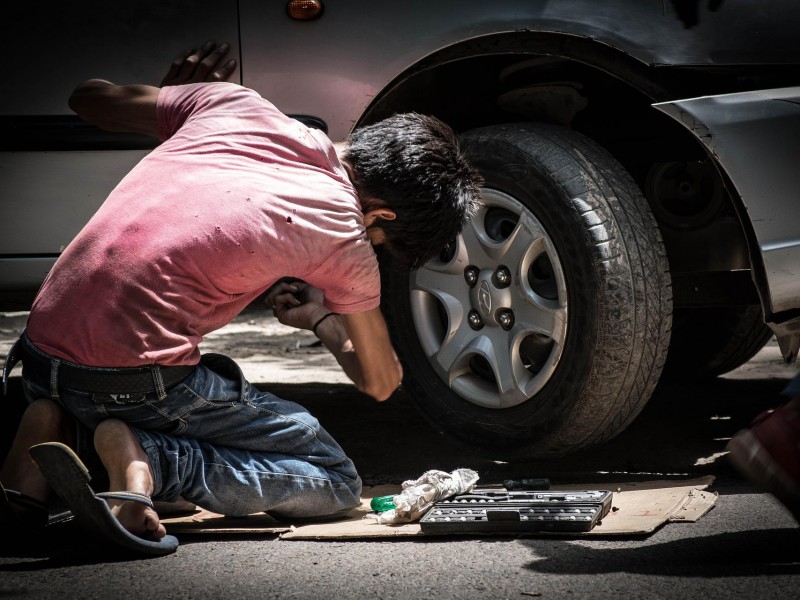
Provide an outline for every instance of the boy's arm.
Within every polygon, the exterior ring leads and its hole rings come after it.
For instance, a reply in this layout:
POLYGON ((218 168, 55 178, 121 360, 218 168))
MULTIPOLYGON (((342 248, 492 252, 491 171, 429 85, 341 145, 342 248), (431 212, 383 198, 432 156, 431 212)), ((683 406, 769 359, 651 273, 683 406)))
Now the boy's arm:
POLYGON ((390 341, 387 327, 379 308, 347 315, 331 314, 323 304, 324 296, 320 290, 303 282, 279 283, 267 293, 266 300, 281 323, 300 328, 312 330, 335 357, 340 365, 359 390, 381 401, 386 400, 400 384, 402 377, 402 369, 390 341))
POLYGON ((98 79, 91 79, 80 84, 70 96, 68 107, 84 120, 105 130, 115 132, 137 133, 157 137, 158 128, 156 110, 156 104, 160 88, 146 85, 117 85, 109 81, 98 79))
POLYGON ((388 399, 402 382, 402 368, 392 346, 383 316, 379 308, 363 312, 344 315, 335 315, 325 319, 317 327, 316 332, 321 341, 334 355, 346 373, 354 382, 359 390, 381 401, 388 399))
MULTIPOLYGON (((102 79, 91 79, 80 84, 70 96, 69 107, 86 121, 108 131, 143 134, 156 137, 158 130, 156 107, 160 87, 145 85, 118 85, 102 79)), ((228 44, 217 45, 213 42, 208 42, 198 50, 187 51, 174 60, 162 81, 161 86, 210 81, 226 81, 235 69, 237 62, 233 59, 223 62, 229 50, 228 44)))

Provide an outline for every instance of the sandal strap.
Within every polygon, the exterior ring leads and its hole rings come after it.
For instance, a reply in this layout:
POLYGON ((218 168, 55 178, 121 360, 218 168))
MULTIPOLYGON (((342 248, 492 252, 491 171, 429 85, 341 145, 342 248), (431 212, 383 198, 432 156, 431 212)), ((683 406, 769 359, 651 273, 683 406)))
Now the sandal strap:
POLYGON ((49 512, 46 504, 19 491, 6 489, 0 485, 0 527, 10 526, 12 530, 32 528, 37 529, 45 527, 48 523, 49 512))
POLYGON ((36 499, 15 490, 6 489, 4 490, 7 500, 11 503, 30 510, 47 514, 48 508, 46 504, 36 499))
POLYGON ((148 495, 141 493, 129 491, 114 491, 112 492, 104 492, 96 493, 95 495, 103 499, 107 499, 138 502, 146 505, 151 508, 155 508, 152 499, 148 495))

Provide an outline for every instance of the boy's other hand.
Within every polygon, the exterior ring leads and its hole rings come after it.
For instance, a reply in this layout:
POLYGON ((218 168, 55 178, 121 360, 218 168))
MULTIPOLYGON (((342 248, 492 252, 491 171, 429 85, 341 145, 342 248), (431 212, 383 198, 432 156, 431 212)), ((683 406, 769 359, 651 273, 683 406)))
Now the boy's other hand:
POLYGON ((302 329, 310 329, 319 318, 329 312, 324 305, 324 293, 319 289, 304 282, 294 282, 290 283, 281 283, 271 288, 265 298, 265 303, 272 308, 274 314, 282 324, 302 329))
POLYGON ((203 82, 214 82, 227 81, 235 70, 238 62, 233 58, 225 60, 230 50, 230 45, 224 42, 218 45, 215 41, 208 41, 198 49, 194 48, 183 53, 172 62, 168 72, 161 81, 161 87, 203 82))

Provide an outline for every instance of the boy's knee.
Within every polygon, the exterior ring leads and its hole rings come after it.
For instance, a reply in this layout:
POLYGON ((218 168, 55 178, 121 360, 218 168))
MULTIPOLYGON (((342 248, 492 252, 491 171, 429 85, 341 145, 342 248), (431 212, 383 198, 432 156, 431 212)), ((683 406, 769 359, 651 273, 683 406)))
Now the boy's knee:
POLYGON ((361 501, 362 482, 359 476, 354 472, 352 477, 348 477, 344 484, 339 487, 339 491, 337 495, 339 502, 344 510, 354 508, 360 505, 361 501))
POLYGON ((119 419, 107 419, 100 422, 94 430, 94 442, 95 448, 99 451, 106 446, 116 446, 123 440, 128 440, 135 439, 128 425, 119 419))
POLYGON ((55 401, 45 398, 39 398, 31 402, 26 409, 26 414, 33 418, 49 420, 64 418, 65 412, 55 401))

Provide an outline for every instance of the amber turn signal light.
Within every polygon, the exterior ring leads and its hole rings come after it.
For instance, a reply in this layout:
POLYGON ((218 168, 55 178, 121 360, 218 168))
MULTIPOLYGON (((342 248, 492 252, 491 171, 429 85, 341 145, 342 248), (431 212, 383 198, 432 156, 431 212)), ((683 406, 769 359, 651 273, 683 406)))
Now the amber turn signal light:
POLYGON ((287 13, 290 18, 298 20, 312 20, 320 17, 323 12, 323 4, 318 0, 291 0, 287 5, 287 13))

